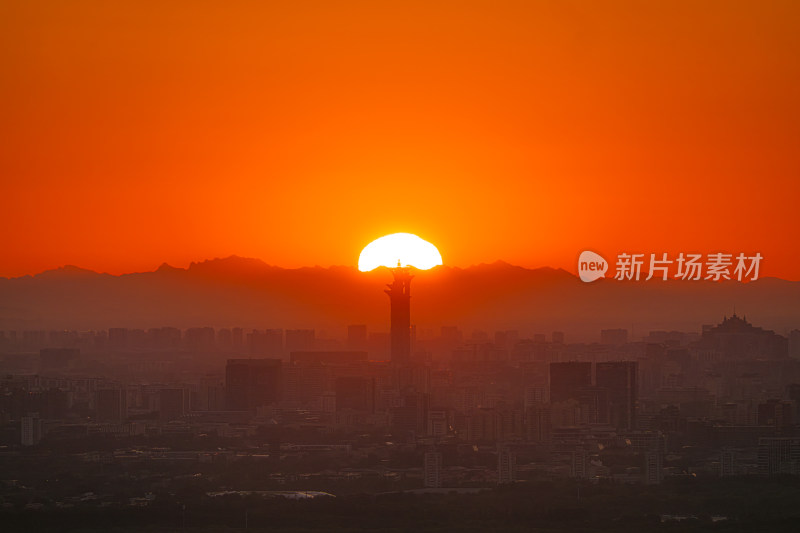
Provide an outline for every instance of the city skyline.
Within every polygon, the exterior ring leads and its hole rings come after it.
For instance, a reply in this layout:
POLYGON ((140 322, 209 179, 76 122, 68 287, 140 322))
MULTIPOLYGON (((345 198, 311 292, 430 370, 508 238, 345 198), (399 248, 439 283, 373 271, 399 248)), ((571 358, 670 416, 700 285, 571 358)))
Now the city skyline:
POLYGON ((523 0, 285 1, 8 0, 0 3, 0 228, 0 523, 4 532, 67 531, 169 532, 544 531, 553 532, 792 531, 800 524, 800 226, 800 2, 523 0))

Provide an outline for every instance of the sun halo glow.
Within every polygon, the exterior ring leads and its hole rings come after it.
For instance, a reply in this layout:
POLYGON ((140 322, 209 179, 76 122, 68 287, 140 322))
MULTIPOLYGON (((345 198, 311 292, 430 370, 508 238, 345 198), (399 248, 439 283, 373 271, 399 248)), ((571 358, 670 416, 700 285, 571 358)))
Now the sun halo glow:
POLYGON ((432 244, 415 235, 407 233, 396 233, 381 237, 370 243, 362 250, 358 263, 359 270, 363 272, 370 271, 381 266, 392 268, 399 266, 405 267, 412 266, 418 269, 426 270, 442 264, 442 258, 437 248, 432 244))

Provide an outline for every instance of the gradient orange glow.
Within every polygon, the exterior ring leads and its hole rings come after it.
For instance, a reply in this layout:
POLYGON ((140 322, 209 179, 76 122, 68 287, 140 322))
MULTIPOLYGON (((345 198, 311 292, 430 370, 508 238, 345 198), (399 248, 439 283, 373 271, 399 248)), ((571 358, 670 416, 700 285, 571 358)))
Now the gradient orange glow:
POLYGON ((236 254, 287 267, 340 264, 354 265, 362 247, 377 235, 399 232, 421 233, 443 251, 449 265, 462 266, 499 259, 527 267, 552 266, 574 271, 578 253, 587 248, 607 256, 619 252, 761 252, 762 274, 800 280, 797 207, 800 196, 800 4, 796 2, 444 2, 192 2, 3 2, 0 6, 0 177, 3 187, 0 276, 26 275, 67 263, 114 273, 153 269, 162 262, 184 267, 189 261, 236 254))

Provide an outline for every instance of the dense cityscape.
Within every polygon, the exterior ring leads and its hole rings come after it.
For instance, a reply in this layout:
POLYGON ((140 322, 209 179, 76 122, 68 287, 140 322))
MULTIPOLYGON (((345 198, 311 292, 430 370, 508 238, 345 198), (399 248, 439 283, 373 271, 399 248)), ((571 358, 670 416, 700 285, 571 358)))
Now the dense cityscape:
POLYGON ((0 253, 0 533, 63 532, 88 533, 400 533, 797 532, 800 519, 800 290, 797 202, 800 197, 800 2, 670 2, 513 0, 501 1, 102 1, 0 1, 0 172, 2 245, 0 253))
MULTIPOLYGON (((570 343, 565 332, 537 333, 528 338, 513 330, 486 332, 443 325, 437 335, 419 335, 409 322, 409 283, 400 270, 388 292, 392 306, 390 333, 369 332, 364 325, 349 325, 341 338, 318 336, 314 329, 171 328, 133 329, 113 328, 103 331, 6 331, 0 334, 1 366, 0 443, 2 512, 21 521, 88 508, 163 511, 168 502, 185 511, 188 502, 259 499, 317 500, 352 495, 475 495, 487 491, 528 491, 538 483, 570 483, 607 490, 739 478, 761 482, 800 475, 800 434, 796 431, 800 404, 800 331, 792 331, 788 338, 756 326, 735 313, 696 332, 654 331, 633 340, 626 329, 601 330, 596 343, 570 343)), ((698 519, 693 515, 658 510, 658 523, 698 519)), ((735 518, 731 513, 706 517, 716 522, 735 518)))

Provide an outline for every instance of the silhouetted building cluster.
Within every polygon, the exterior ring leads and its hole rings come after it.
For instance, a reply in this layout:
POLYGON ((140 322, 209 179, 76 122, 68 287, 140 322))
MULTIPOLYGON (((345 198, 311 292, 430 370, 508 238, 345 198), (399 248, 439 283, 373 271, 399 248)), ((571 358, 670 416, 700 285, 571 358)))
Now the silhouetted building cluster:
POLYGON ((582 423, 599 424, 608 424, 622 431, 635 429, 638 392, 636 379, 637 373, 637 363, 633 361, 612 361, 595 363, 595 377, 593 385, 592 372, 592 362, 550 362, 550 401, 560 412, 561 419, 565 425, 578 425, 582 423))
POLYGON ((567 343, 563 332, 525 336, 514 330, 464 332, 453 325, 417 338, 410 323, 409 280, 401 271, 389 289, 392 332, 382 335, 361 325, 349 326, 341 340, 321 338, 313 329, 157 328, 146 330, 119 328, 94 332, 3 332, 5 350, 0 353, 0 445, 34 448, 43 443, 82 442, 97 434, 117 438, 193 438, 201 435, 232 439, 263 438, 270 451, 284 453, 293 432, 318 433, 320 446, 343 446, 330 453, 353 454, 352 443, 369 434, 381 442, 369 452, 378 458, 418 449, 419 484, 432 489, 476 481, 508 484, 535 471, 584 479, 605 478, 620 482, 658 484, 666 477, 692 473, 724 476, 797 474, 797 445, 800 402, 800 360, 791 356, 792 340, 754 326, 735 315, 698 333, 648 332, 641 341, 629 340, 627 330, 602 330, 599 343, 567 343), (465 470, 468 454, 487 454, 480 474, 465 470))
POLYGON ((278 359, 229 359, 225 368, 226 403, 226 409, 234 411, 255 411, 257 407, 273 404, 281 399, 283 383, 282 361, 278 359))

